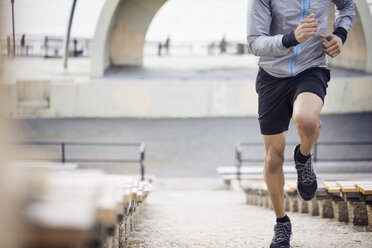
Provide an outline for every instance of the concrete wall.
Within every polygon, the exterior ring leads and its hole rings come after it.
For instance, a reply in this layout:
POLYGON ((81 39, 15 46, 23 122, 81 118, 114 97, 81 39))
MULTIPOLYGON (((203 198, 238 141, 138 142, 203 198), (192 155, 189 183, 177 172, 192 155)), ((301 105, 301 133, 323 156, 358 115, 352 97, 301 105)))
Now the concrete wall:
MULTIPOLYGON (((133 117, 156 118, 162 117, 171 118, 202 117, 240 117, 257 115, 257 95, 255 91, 255 83, 251 81, 191 81, 180 81, 176 82, 166 81, 133 81, 105 80, 101 79, 87 83, 76 84, 56 83, 50 83, 50 101, 48 107, 21 105, 17 104, 17 91, 14 85, 7 86, 9 101, 14 103, 13 109, 9 115, 16 117, 28 117, 37 118, 50 117, 54 118, 83 117, 133 117)), ((347 113, 372 111, 372 77, 345 78, 335 79, 330 82, 323 113, 347 113)))

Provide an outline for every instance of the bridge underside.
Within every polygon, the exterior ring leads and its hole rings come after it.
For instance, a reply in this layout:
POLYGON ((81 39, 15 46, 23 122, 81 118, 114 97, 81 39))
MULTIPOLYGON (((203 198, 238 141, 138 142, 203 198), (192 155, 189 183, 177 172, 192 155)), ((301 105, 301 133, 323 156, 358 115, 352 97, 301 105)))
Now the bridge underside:
MULTIPOLYGON (((107 0, 102 11, 97 25, 93 43, 91 62, 92 77, 99 77, 104 75, 106 70, 111 66, 142 66, 143 62, 143 51, 146 33, 151 22, 154 16, 167 0, 107 0)), ((356 0, 357 14, 353 27, 349 32, 348 39, 342 54, 335 59, 330 59, 330 64, 337 67, 368 72, 372 73, 372 30, 370 26, 372 23, 371 11, 366 0, 356 0)), ((335 16, 334 8, 331 8, 329 20, 329 33, 333 30, 332 26, 335 16)))

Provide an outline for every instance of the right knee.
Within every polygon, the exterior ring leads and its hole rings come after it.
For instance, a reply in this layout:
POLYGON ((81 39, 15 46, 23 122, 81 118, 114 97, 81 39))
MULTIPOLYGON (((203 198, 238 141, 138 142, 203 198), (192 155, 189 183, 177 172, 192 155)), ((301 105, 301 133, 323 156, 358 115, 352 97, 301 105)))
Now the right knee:
POLYGON ((265 155, 265 166, 269 173, 277 173, 281 171, 282 169, 283 164, 284 160, 284 154, 280 152, 272 151, 268 151, 265 155))

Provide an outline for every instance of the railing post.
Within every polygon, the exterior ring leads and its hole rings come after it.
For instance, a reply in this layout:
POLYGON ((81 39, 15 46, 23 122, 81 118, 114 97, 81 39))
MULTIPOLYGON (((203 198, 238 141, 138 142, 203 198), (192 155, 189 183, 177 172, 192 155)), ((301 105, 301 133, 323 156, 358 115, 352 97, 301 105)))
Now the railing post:
POLYGON ((63 143, 61 144, 62 152, 62 162, 64 165, 65 161, 65 143, 63 143))
POLYGON ((145 167, 144 163, 145 157, 145 144, 142 142, 140 146, 140 165, 141 181, 144 181, 145 179, 145 167))
POLYGON ((235 149, 236 162, 237 170, 237 178, 239 182, 240 185, 241 175, 241 167, 242 161, 241 157, 240 144, 236 144, 235 149))

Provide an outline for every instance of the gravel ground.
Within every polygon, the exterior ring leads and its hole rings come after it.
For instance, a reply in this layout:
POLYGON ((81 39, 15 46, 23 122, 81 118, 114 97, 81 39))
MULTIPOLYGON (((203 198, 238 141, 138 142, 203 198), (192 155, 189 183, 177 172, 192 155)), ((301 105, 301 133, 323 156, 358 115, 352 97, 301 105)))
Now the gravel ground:
MULTIPOLYGON (((268 247, 273 234, 274 213, 270 210, 245 204, 244 193, 228 191, 221 188, 208 189, 203 186, 201 190, 187 189, 184 185, 185 181, 177 187, 173 180, 167 187, 167 182, 163 181, 161 187, 156 189, 149 197, 146 202, 142 218, 139 222, 129 248, 164 248, 168 247, 187 248, 202 248, 268 247)), ((366 232, 364 228, 357 228, 331 220, 323 219, 302 214, 288 213, 292 221, 294 234, 292 238, 292 247, 372 247, 372 232, 366 232)), ((189 181, 193 185, 201 180, 189 181)))

